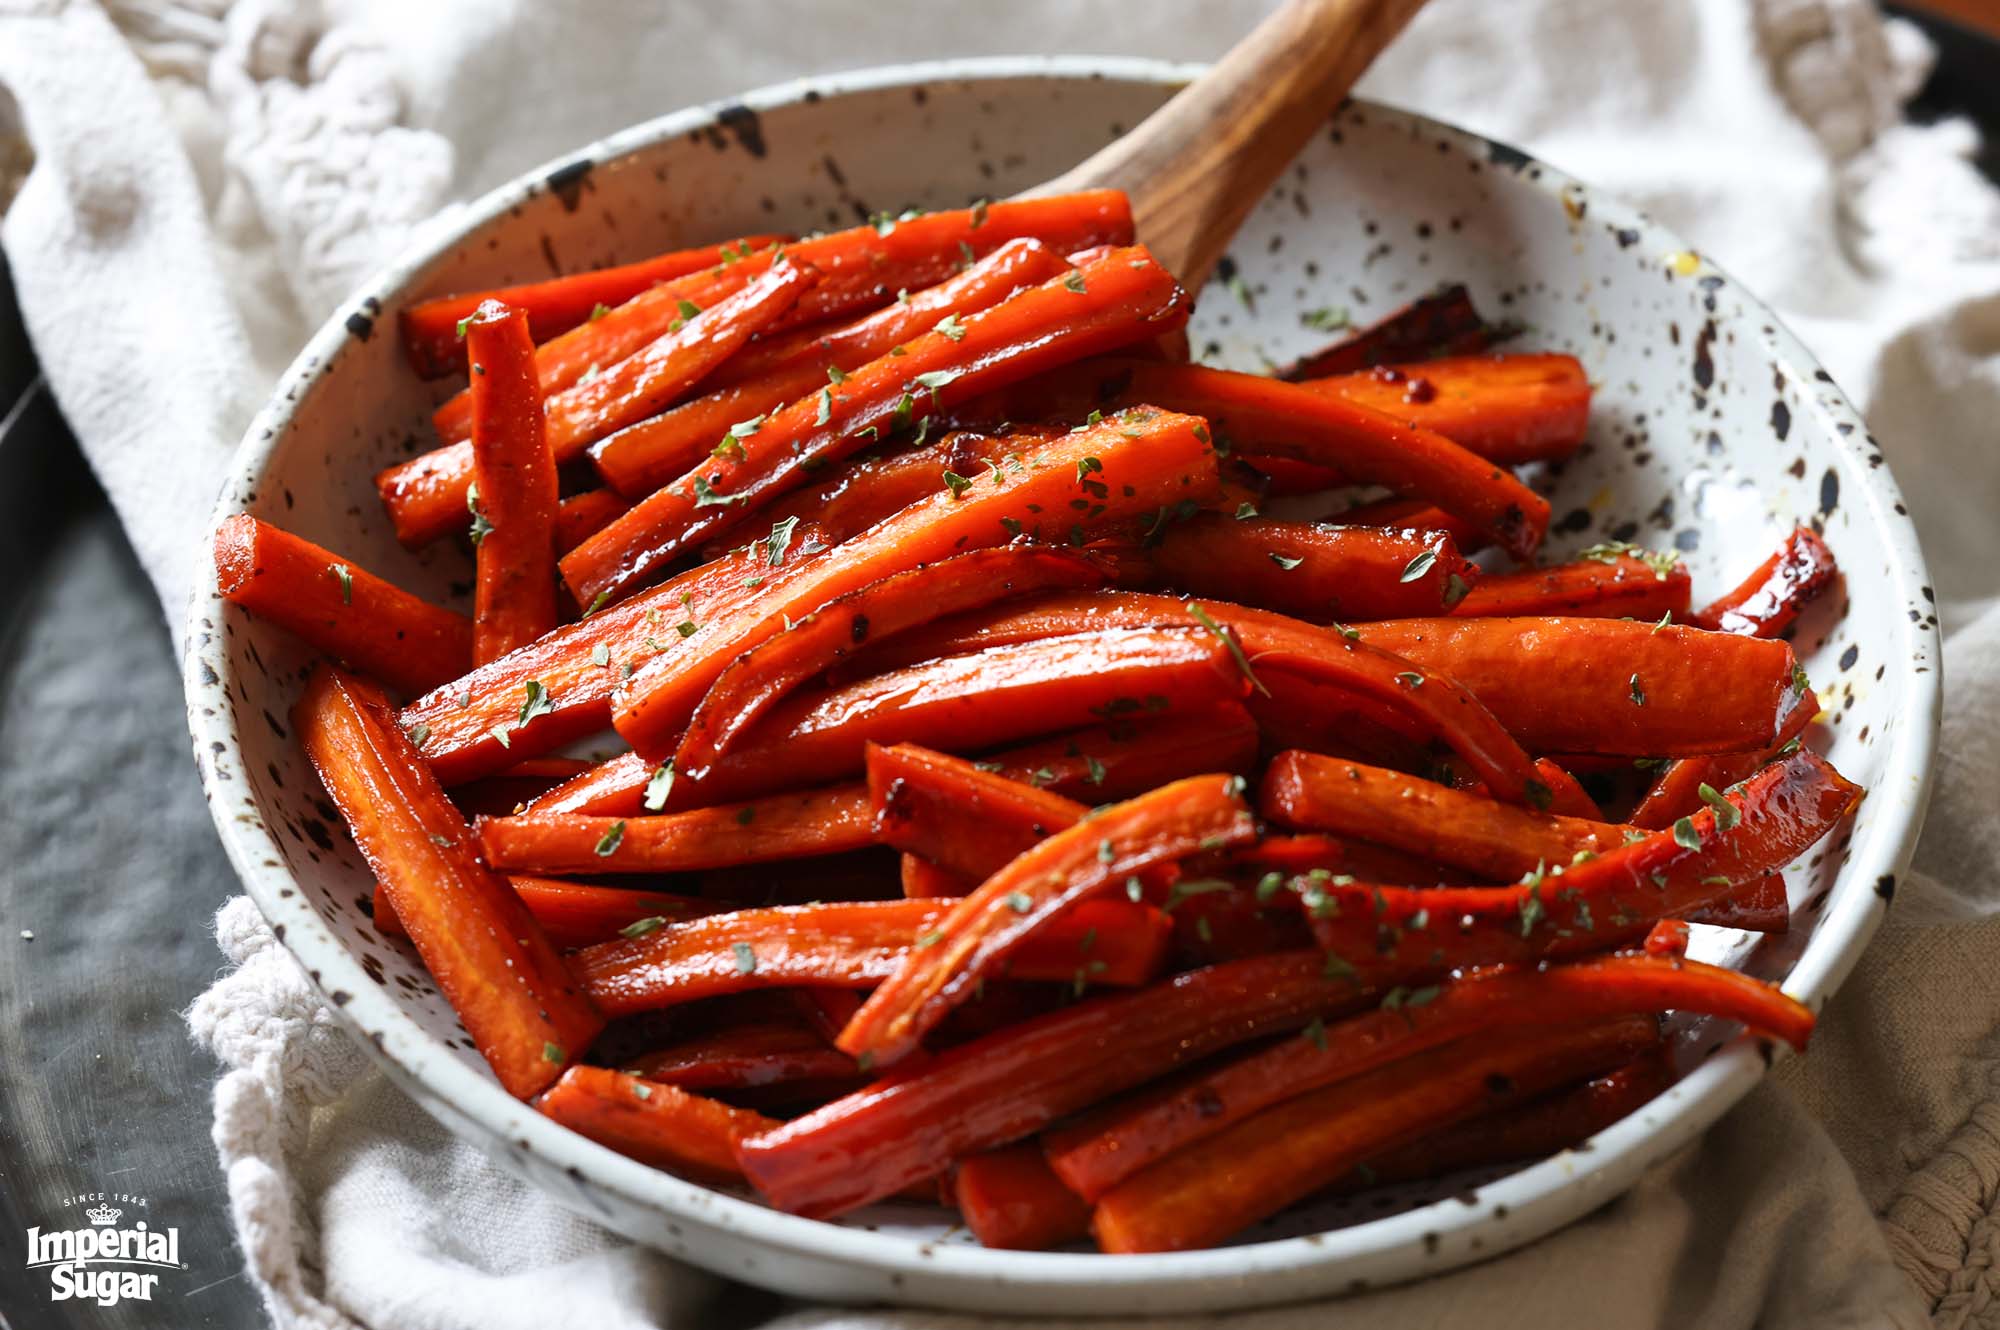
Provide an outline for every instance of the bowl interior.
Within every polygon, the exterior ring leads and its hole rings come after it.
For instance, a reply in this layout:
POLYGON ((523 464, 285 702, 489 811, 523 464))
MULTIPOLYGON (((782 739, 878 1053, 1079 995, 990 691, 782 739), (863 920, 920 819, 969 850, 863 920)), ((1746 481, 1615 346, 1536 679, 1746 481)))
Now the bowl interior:
MULTIPOLYGON (((1699 955, 1728 960, 1818 1003, 1845 972, 1883 908, 1921 812, 1935 708, 1935 622, 1918 550, 1879 454, 1852 411, 1787 334, 1729 278, 1636 215, 1510 150, 1389 109, 1357 103, 1336 117, 1259 207, 1232 248, 1233 267, 1203 295, 1191 335, 1208 362, 1256 370, 1325 343, 1328 321, 1368 322, 1447 280, 1465 282, 1482 312, 1523 324, 1519 347, 1575 353, 1597 384, 1590 439, 1575 459, 1531 477, 1554 503, 1553 556, 1614 538, 1681 552, 1694 572, 1697 603, 1722 590, 1765 556, 1794 521, 1822 529, 1846 577, 1796 629, 1796 644, 1828 714, 1813 743, 1872 793, 1854 820, 1788 876, 1796 922, 1780 939, 1701 929, 1699 955)), ((937 208, 1008 193, 1055 174, 1141 118, 1170 91, 1170 70, 1057 62, 853 77, 815 89, 785 88, 714 115, 699 111, 607 141, 438 222, 436 249, 389 269, 313 342, 247 440, 222 506, 263 516, 423 593, 465 603, 471 563, 458 547, 409 554, 394 542, 368 479, 381 466, 429 446, 428 412, 442 393, 409 373, 396 342, 395 315, 412 298, 571 271, 752 230, 836 228, 904 207, 937 208)), ((202 594, 194 609, 188 669, 197 748, 220 825, 251 890, 321 985, 427 1102, 514 1153, 534 1155, 552 1129, 501 1095, 411 951, 373 929, 370 882, 290 735, 287 713, 310 657, 289 639, 202 594)), ((1244 1242, 1363 1224, 1312 1255, 1323 1265, 1414 1240, 1418 1227, 1380 1219, 1437 1196, 1434 1188, 1300 1208, 1244 1242)), ((842 1250, 856 1260, 961 1240, 936 1213, 889 1208, 846 1220, 878 1244, 842 1250)), ((702 1192, 667 1178, 634 1204, 682 1214, 702 1192)), ((570 1170, 596 1184, 621 1165, 587 1147, 570 1170)), ((980 1252, 967 1258, 1005 1263, 1061 1259, 980 1252)), ((1693 1031, 1689 1056, 1714 1051, 1716 1035, 1693 1031)), ((630 1201, 631 1165, 609 1187, 630 1201)), ((1179 1259, 1152 1274, 1204 1268, 1179 1259)))

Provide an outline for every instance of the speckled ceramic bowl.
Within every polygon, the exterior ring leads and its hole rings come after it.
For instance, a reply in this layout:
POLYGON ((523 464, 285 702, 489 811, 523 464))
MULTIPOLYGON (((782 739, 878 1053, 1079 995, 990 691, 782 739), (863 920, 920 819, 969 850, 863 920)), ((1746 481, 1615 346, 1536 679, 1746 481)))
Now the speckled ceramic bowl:
MULTIPOLYGON (((1366 322, 1447 278, 1467 282, 1482 310, 1526 323, 1528 346, 1576 353, 1599 385, 1590 440, 1570 464, 1536 478, 1554 501, 1553 554, 1615 536, 1683 551, 1702 600, 1755 563, 1796 520, 1823 528, 1846 582, 1800 624, 1797 644, 1830 715, 1818 743, 1871 793, 1855 818, 1790 875, 1795 929, 1772 942, 1704 929, 1701 951, 1776 980, 1817 1008, 1845 975, 1886 909, 1925 809, 1939 698, 1936 622, 1918 544, 1878 446, 1824 372, 1752 296, 1641 216, 1513 150, 1405 113, 1358 103, 1336 117, 1251 218, 1233 250, 1244 287, 1209 290, 1194 321, 1194 344, 1207 361, 1254 368, 1320 343, 1300 314, 1333 305, 1366 322)), ((562 1201, 621 1231, 722 1273, 799 1295, 1022 1312, 1190 1312, 1298 1300, 1436 1272, 1525 1242, 1602 1204, 1724 1112, 1761 1076, 1769 1051, 1697 1029, 1687 1034, 1692 1072, 1662 1098, 1578 1150, 1501 1178, 1302 1208, 1222 1249, 1162 1257, 980 1250, 934 1210, 883 1207, 835 1224, 803 1220, 642 1167, 556 1127, 500 1091, 409 950, 371 927, 369 883, 284 721, 309 657, 287 637, 202 593, 193 606, 186 671, 191 732, 217 825, 247 888, 302 964, 396 1080, 439 1117, 562 1201)), ((443 596, 469 572, 458 549, 410 557, 392 539, 368 480, 376 468, 421 446, 434 391, 407 372, 393 329, 400 306, 436 293, 545 276, 747 231, 848 225, 872 210, 961 205, 1051 177, 1144 116, 1190 72, 1145 62, 1035 59, 907 67, 794 84, 651 122, 522 178, 439 223, 434 242, 389 267, 328 322, 300 356, 242 444, 217 512, 266 516, 412 587, 443 596)))

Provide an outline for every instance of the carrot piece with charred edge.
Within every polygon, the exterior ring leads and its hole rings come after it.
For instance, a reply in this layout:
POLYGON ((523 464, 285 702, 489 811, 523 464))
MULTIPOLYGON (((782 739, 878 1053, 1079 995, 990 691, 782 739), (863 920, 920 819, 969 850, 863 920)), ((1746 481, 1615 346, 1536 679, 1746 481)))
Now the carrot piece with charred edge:
POLYGON ((812 469, 838 460, 912 421, 921 394, 932 410, 1087 355, 1118 348, 1186 318, 1187 294, 1143 249, 1134 246, 1051 282, 1028 288, 945 331, 932 330, 909 341, 902 356, 884 355, 855 369, 835 393, 832 386, 777 411, 752 434, 732 438, 712 456, 651 496, 561 561, 562 576, 581 604, 605 592, 616 598, 628 593, 679 554, 736 525, 761 506, 801 483, 812 469))
MULTIPOLYGON (((554 945, 565 950, 605 941, 634 926, 649 928, 659 923, 680 921, 717 912, 725 906, 697 897, 589 885, 550 878, 511 874, 507 880, 554 945)), ((373 899, 372 918, 377 931, 392 938, 409 936, 379 882, 373 899)))
POLYGON ((1791 624, 1803 607, 1824 590, 1839 573, 1832 554, 1818 534, 1800 525, 1787 536, 1781 548, 1754 571, 1743 583, 1687 618, 1691 625, 1756 637, 1775 637, 1791 624))
POLYGON ((1079 800, 1097 802, 1129 798, 1170 780, 1206 772, 1250 774, 1258 755, 1258 732, 1255 723, 1241 705, 1231 700, 1198 714, 1118 720, 993 753, 985 765, 996 766, 1000 775, 1079 800))
POLYGON ((1255 836, 1255 822, 1241 795, 1240 777, 1191 777, 1102 810, 1027 850, 951 907, 947 915, 864 1004, 835 1043, 846 1052, 888 1064, 905 1054, 986 976, 997 971, 1010 954, 1072 906, 1115 888, 1140 871, 1202 851, 1240 843, 1255 836))
POLYGON ((1021 544, 972 551, 899 572, 833 600, 745 653, 720 674, 697 708, 674 756, 680 778, 699 783, 726 751, 788 694, 868 644, 945 615, 1042 590, 1102 585, 1106 571, 1089 557, 1073 551, 1021 544))
POLYGON ((1534 1025, 1593 1025, 1619 1018, 1679 1010, 1737 1020, 1802 1048, 1815 1022, 1811 1012, 1773 986, 1734 971, 1696 962, 1623 954, 1540 968, 1499 968, 1469 973, 1434 988, 1407 992, 1401 1000, 1274 1045, 1180 1082, 1103 1108, 1044 1135, 1044 1149, 1058 1176, 1077 1193, 1092 1201, 1159 1160, 1220 1133, 1273 1105, 1467 1037, 1534 1025))
POLYGON ((583 492, 561 501, 558 507, 555 529, 556 552, 564 554, 629 509, 629 503, 609 489, 600 488, 583 492))
POLYGON ((899 876, 905 898, 926 899, 964 896, 976 888, 981 879, 959 874, 933 864, 920 856, 905 852, 899 858, 899 876))
POLYGON ((1041 1250, 1088 1237, 1090 1208, 1053 1174, 1032 1142, 972 1155, 958 1161, 951 1174, 950 1196, 963 1221, 985 1248, 1007 1250, 1041 1250))
POLYGON ((1216 596, 1310 619, 1365 620, 1440 613, 1459 603, 1480 574, 1477 568, 1463 559, 1450 537, 1438 532, 1230 516, 1211 512, 1170 526, 1135 555, 1152 580, 1198 596, 1216 596))
MULTIPOLYGON (((621 1016, 701 999, 768 988, 868 988, 894 974, 926 932, 942 923, 954 901, 895 899, 746 909, 665 925, 643 935, 589 946, 573 955, 583 986, 606 1013, 621 1016)), ((1144 985, 1158 970, 1169 925, 1157 909, 1122 900, 1087 901, 1040 933, 1012 957, 1005 973, 1015 979, 1117 986, 1144 985)))
POLYGON ((479 818, 475 828, 488 864, 501 870, 546 873, 641 873, 678 872, 840 853, 874 844, 874 816, 866 788, 855 784, 782 795, 751 803, 724 805, 653 817, 614 818, 576 814, 534 814, 479 818))
POLYGON ((748 1088, 801 1080, 830 1080, 855 1076, 859 1070, 853 1059, 833 1048, 821 1036, 803 1025, 775 1023, 723 1029, 628 1059, 622 1068, 647 1080, 692 1091, 748 1088))
POLYGON ((1669 1087, 1675 1079, 1669 1057, 1650 1051, 1619 1068, 1521 1106, 1478 1117, 1407 1142, 1368 1159, 1334 1186, 1341 1192, 1448 1175, 1465 1170, 1541 1159, 1575 1147, 1637 1110, 1669 1087))
POLYGON ((692 1094, 680 1088, 600 1067, 576 1065, 535 1101, 535 1107, 549 1118, 602 1145, 651 1166, 702 1181, 732 1181, 740 1177, 733 1150, 743 1140, 769 1131, 777 1122, 760 1113, 692 1094))
POLYGON ((344 661, 399 690, 418 691, 457 676, 472 664, 473 623, 463 615, 423 601, 331 552, 245 513, 226 518, 216 531, 214 547, 218 592, 227 600, 299 637, 314 649, 344 661))
POLYGON ((1689 574, 1678 559, 1666 573, 1641 560, 1620 555, 1601 561, 1589 560, 1487 576, 1474 584, 1469 593, 1450 612, 1456 617, 1584 616, 1610 618, 1629 617, 1653 622, 1668 613, 1684 620, 1689 602, 1689 574))
POLYGON ((736 424, 756 419, 835 384, 829 371, 850 372, 943 323, 956 335, 956 319, 986 309, 1026 285, 1038 284, 1067 272, 1069 264, 1039 242, 1025 238, 1013 240, 959 274, 831 332, 804 332, 747 349, 715 376, 708 393, 597 441, 591 448, 591 459, 605 482, 627 497, 642 498, 698 466, 736 424))
POLYGON ((525 757, 546 753, 604 729, 610 720, 612 693, 626 666, 685 649, 684 624, 701 624, 765 597, 797 572, 798 558, 773 568, 762 545, 695 568, 646 594, 563 627, 418 698, 402 708, 397 719, 447 786, 500 771, 525 757))
POLYGON ((1224 644, 1200 630, 1170 628, 1075 635, 970 655, 938 658, 824 690, 800 693, 785 701, 740 745, 722 759, 696 791, 676 781, 666 804, 672 808, 839 780, 863 771, 866 744, 910 742, 976 751, 1108 717, 1202 712, 1241 695, 1244 683, 1224 644))
MULTIPOLYGON (((1487 547, 1490 542, 1479 528, 1433 505, 1417 500, 1391 497, 1351 507, 1334 515, 1330 520, 1342 525, 1392 527, 1441 532, 1451 537, 1460 554, 1469 555, 1487 547)), ((1259 470, 1280 459, 1261 459, 1259 470)), ((1339 477, 1335 477, 1334 484, 1342 483, 1339 477)))
POLYGON ((1855 803, 1860 791, 1814 754, 1802 751, 1761 771, 1721 801, 1733 809, 1727 830, 1718 831, 1716 808, 1705 808, 1676 823, 1674 831, 1659 832, 1591 860, 1508 887, 1377 888, 1336 883, 1312 883, 1302 898, 1321 946, 1355 964, 1430 964, 1432 971, 1577 954, 1641 936, 1654 921, 1681 916, 1733 894, 1741 882, 1778 871, 1827 833, 1855 803))
POLYGON ((796 619, 839 595, 903 569, 968 549, 1001 544, 1020 530, 1038 529, 1037 512, 1069 513, 1072 498, 1104 506, 1096 521, 1109 525, 1191 495, 1205 495, 1217 483, 1213 450, 1198 437, 1199 420, 1164 413, 1131 412, 1076 434, 1065 434, 1023 454, 1018 467, 1011 463, 984 476, 964 491, 941 488, 832 550, 801 561, 804 573, 782 586, 769 586, 734 613, 708 616, 683 650, 643 671, 624 686, 614 706, 614 723, 623 737, 642 753, 663 752, 676 740, 701 696, 732 659, 779 631, 787 614, 796 619))
POLYGON ((542 396, 536 377, 526 315, 498 304, 482 305, 467 323, 466 339, 471 368, 472 433, 470 444, 474 490, 476 578, 474 624, 474 665, 484 664, 551 631, 558 623, 554 554, 559 480, 545 433, 542 396))
POLYGON ((486 868, 473 854, 470 830, 370 686, 323 664, 313 673, 293 713, 294 727, 321 781, 440 989, 507 1092, 526 1099, 547 1086, 594 1040, 604 1023, 563 959, 506 881, 486 868))
POLYGON ((1538 869, 1566 865, 1578 854, 1602 854, 1624 845, 1623 827, 1507 805, 1396 771, 1300 751, 1288 751, 1277 755, 1266 769, 1258 798, 1261 814, 1291 829, 1326 832, 1382 845, 1497 881, 1514 879, 1538 869))
MULTIPOLYGON (((1028 200, 1007 200, 976 209, 949 210, 897 221, 887 233, 871 223, 786 246, 725 255, 722 265, 650 288, 599 318, 552 339, 537 351, 544 392, 564 390, 586 375, 590 366, 616 363, 671 329, 684 299, 704 309, 766 272, 780 252, 821 272, 821 280, 793 309, 787 321, 803 326, 889 303, 901 288, 914 291, 933 286, 955 273, 969 247, 975 260, 1018 236, 1034 236, 1059 252, 1101 243, 1131 244, 1132 224, 1129 204, 1121 190, 1095 190, 1028 200)), ((434 427, 447 442, 464 437, 464 402, 457 397, 434 413, 434 427)))
POLYGON ((1142 402, 1202 416, 1248 460, 1272 456, 1332 467, 1353 482, 1381 484, 1406 497, 1419 497, 1472 522, 1517 559, 1528 559, 1541 542, 1549 520, 1549 504, 1505 470, 1442 435, 1346 400, 1258 375, 1187 365, 1151 363, 1126 357, 1105 356, 1060 368, 1035 380, 1035 396, 1069 408, 1112 407, 1142 402))
POLYGON ((665 281, 699 272, 723 262, 725 252, 763 250, 785 237, 759 233, 735 241, 664 253, 630 264, 582 272, 543 281, 430 299, 403 310, 398 321, 409 360, 420 377, 431 379, 466 372, 467 356, 460 325, 490 299, 526 314, 533 341, 545 342, 665 281))
MULTIPOLYGON (((963 759, 907 743, 890 746, 870 745, 866 753, 867 783, 875 820, 875 833, 880 842, 971 880, 974 886, 1049 836, 1074 826, 1089 810, 1088 805, 983 768, 963 759)), ((966 890, 939 894, 966 895, 966 890)))
POLYGON ((1493 338, 1493 332, 1476 311, 1463 284, 1452 284, 1395 310, 1381 320, 1319 352, 1301 359, 1278 375, 1290 382, 1356 372, 1374 367, 1420 360, 1433 356, 1468 354, 1484 350, 1493 338))
MULTIPOLYGON (((1117 1253, 1183 1250, 1212 1245, 1338 1180, 1356 1164, 1388 1148, 1619 1064, 1652 1045, 1659 1038, 1652 1019, 1635 1017, 1601 1027, 1528 1027, 1446 1045, 1274 1105, 1189 1148, 1168 1156, 1107 1192, 1095 1204, 1092 1226, 1101 1250, 1117 1253)), ((751 1137, 742 1149, 766 1137, 751 1137)))
POLYGON ((1566 457, 1576 450, 1586 434, 1592 387, 1582 366, 1574 357, 1558 353, 1454 357, 1401 366, 1385 365, 1367 371, 1306 381, 1300 386, 1336 396, 1447 437, 1488 460, 1509 465, 1566 457))
POLYGON ((1353 985, 1327 978, 1321 955, 1311 951, 1259 957, 1184 973, 1138 991, 1100 997, 1028 1019, 891 1072, 866 1087, 739 1145, 738 1156, 746 1177, 777 1207, 824 1218, 865 1204, 942 1170, 953 1160, 1028 1137, 1060 1117, 1224 1048, 1286 1029, 1366 1000, 1353 985))

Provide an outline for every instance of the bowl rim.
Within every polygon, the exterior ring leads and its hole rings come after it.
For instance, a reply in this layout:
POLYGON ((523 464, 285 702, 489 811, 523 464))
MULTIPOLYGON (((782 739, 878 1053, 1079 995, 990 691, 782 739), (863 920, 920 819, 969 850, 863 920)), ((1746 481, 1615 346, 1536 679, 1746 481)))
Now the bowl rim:
MULTIPOLYGON (((1259 1274, 1286 1288, 1325 1266, 1390 1267, 1389 1278, 1442 1269, 1519 1245, 1581 1215, 1630 1186, 1643 1168, 1690 1140, 1755 1086, 1772 1050, 1739 1036, 1648 1106, 1595 1136, 1582 1151, 1564 1152, 1477 1188, 1477 1205, 1452 1199, 1328 1232, 1201 1251, 1107 1258, 1101 1254, 997 1251, 804 1219, 674 1177, 616 1154, 543 1118, 424 1032, 341 944, 292 880, 245 781, 227 775, 243 766, 222 625, 225 605, 209 581, 194 587, 186 620, 184 670, 189 727, 211 814, 232 864, 253 899, 323 995, 346 994, 333 1008, 386 1070, 434 1111, 498 1147, 520 1146, 645 1210, 712 1231, 730 1231, 775 1253, 824 1260, 927 1281, 1041 1286, 1049 1289, 1182 1288, 1259 1274), (1420 1263, 1415 1249, 1437 1252, 1441 1236, 1457 1255, 1420 1263), (1485 1231, 1485 1247, 1466 1256, 1466 1233, 1485 1231)), ((724 114, 945 81, 1092 79, 1177 87, 1204 66, 1140 58, 1062 55, 981 57, 884 66, 784 81, 733 99, 658 116, 524 172, 472 202, 445 211, 333 311, 283 374, 233 455, 209 528, 253 503, 265 468, 307 394, 329 373, 357 318, 370 321, 419 272, 472 232, 545 189, 549 174, 584 163, 598 166, 721 123, 724 114)), ((1782 986, 1817 1011, 1859 959, 1914 848, 1928 800, 1942 698, 1936 621, 1896 623, 1912 722, 1899 727, 1873 800, 1893 804, 1839 873, 1821 921, 1782 986)), ((1771 309, 1703 257, 1699 273, 1729 289, 1796 385, 1834 443, 1845 494, 1864 497, 1870 529, 1881 539, 1894 589, 1913 607, 1929 589, 1920 544, 1894 481, 1858 413, 1771 309)), ((1352 105, 1493 161, 1534 168, 1525 177, 1533 187, 1587 201, 1592 214, 1633 230, 1660 255, 1692 251, 1641 212, 1516 149, 1415 113, 1357 98, 1352 105)), ((1277 1300, 1248 1291, 1238 1305, 1277 1300)))

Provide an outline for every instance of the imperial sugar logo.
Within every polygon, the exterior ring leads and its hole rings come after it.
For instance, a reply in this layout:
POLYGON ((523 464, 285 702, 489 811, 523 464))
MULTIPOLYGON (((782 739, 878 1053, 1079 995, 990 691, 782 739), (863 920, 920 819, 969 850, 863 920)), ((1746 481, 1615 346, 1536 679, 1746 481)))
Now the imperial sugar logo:
POLYGON ((106 1308, 128 1301, 153 1301, 163 1272, 187 1269, 180 1255, 180 1236, 177 1227, 157 1228, 141 1215, 150 1208, 146 1197, 129 1194, 97 1192, 66 1196, 62 1203, 66 1213, 61 1227, 27 1229, 27 1268, 45 1270, 50 1281, 51 1301, 91 1301, 106 1308))

